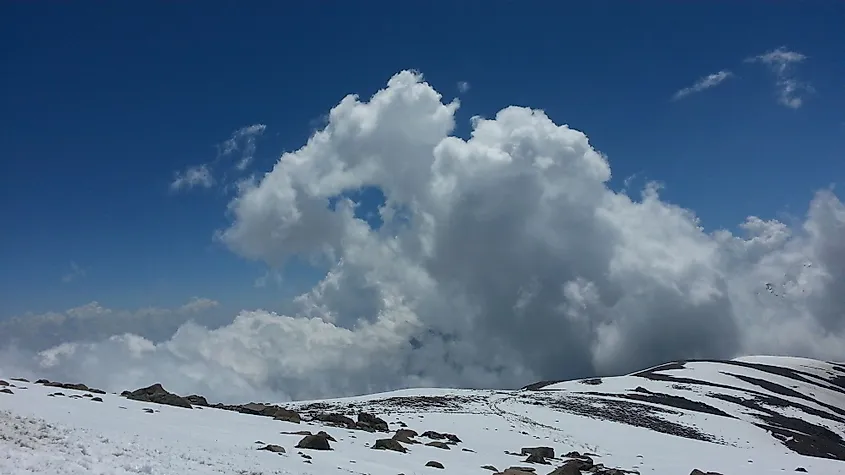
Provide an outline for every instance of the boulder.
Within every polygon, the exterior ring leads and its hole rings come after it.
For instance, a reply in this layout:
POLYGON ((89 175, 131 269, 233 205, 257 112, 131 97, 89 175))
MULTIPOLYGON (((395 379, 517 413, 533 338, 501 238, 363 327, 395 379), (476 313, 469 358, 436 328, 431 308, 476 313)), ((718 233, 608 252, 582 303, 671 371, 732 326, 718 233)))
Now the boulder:
POLYGON ((443 464, 437 461, 430 461, 426 463, 425 466, 430 467, 441 469, 443 469, 445 468, 443 464))
POLYGON ((134 391, 125 391, 120 394, 129 399, 146 402, 174 406, 192 409, 192 405, 187 399, 167 391, 163 388, 161 384, 157 383, 148 387, 138 389, 134 391))
POLYGON ((525 461, 526 463, 543 464, 547 465, 550 464, 544 457, 535 453, 529 454, 525 461))
POLYGON ((303 449, 320 450, 331 450, 328 438, 325 435, 318 434, 314 435, 309 435, 304 437, 295 447, 303 449))
POLYGON ((322 422, 333 425, 338 426, 344 427, 352 429, 356 428, 356 424, 355 421, 348 417, 341 414, 335 413, 321 413, 314 416, 313 419, 322 422))
MULTIPOLYGON (((525 447, 521 449, 520 455, 536 455, 543 458, 555 458, 555 452, 553 448, 549 447, 525 447)), ((574 455, 574 457, 580 457, 580 455, 574 455)))
POLYGON ((4 388, 0 389, 0 393, 10 394, 14 394, 12 390, 6 387, 2 387, 4 388))
POLYGON ((581 475, 581 471, 576 465, 567 463, 557 468, 547 475, 581 475))
POLYGON ((398 429, 392 438, 398 441, 409 444, 417 444, 420 443, 412 438, 418 436, 417 432, 409 429, 398 429))
POLYGON ((376 431, 387 432, 389 431, 389 427, 387 422, 380 418, 372 414, 364 412, 360 412, 357 417, 357 425, 359 426, 370 427, 376 431))
POLYGON ((408 451, 399 441, 392 439, 377 439, 371 449, 380 450, 389 450, 404 453, 408 451))
POLYGON ((276 420, 300 424, 301 418, 300 414, 295 411, 279 407, 275 411, 272 416, 276 420))

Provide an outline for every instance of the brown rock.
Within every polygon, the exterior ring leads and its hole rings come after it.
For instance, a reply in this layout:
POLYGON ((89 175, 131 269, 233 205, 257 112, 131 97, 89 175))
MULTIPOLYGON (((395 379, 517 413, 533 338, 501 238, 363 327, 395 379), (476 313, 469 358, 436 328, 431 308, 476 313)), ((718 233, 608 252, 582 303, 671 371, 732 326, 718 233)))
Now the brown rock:
POLYGON ((394 439, 377 439, 371 449, 380 450, 389 450, 404 453, 408 450, 398 441, 394 439))

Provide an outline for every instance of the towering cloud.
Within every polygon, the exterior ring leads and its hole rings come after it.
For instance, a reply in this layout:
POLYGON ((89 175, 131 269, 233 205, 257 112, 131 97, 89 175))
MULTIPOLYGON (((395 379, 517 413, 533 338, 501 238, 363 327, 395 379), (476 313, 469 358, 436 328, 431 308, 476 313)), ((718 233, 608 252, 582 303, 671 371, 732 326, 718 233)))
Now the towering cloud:
POLYGON ((69 343, 33 357, 24 349, 10 350, 1 361, 117 389, 160 381, 175 391, 203 391, 215 399, 296 398, 368 392, 403 386, 516 386, 538 379, 625 372, 667 360, 694 357, 731 357, 745 353, 779 353, 845 360, 845 238, 845 207, 830 190, 814 196, 803 226, 796 228, 750 216, 742 227, 746 235, 704 232, 692 211, 662 201, 656 187, 649 186, 633 198, 609 189, 610 165, 581 132, 555 123, 541 111, 509 106, 490 118, 475 117, 468 141, 451 135, 459 102, 444 103, 440 94, 414 72, 399 72, 368 101, 349 95, 330 111, 327 125, 296 152, 286 153, 261 181, 243 186, 230 204, 232 223, 217 234, 235 253, 276 266, 297 255, 327 265, 326 277, 294 301, 296 311, 284 316, 261 311, 242 311, 231 324, 213 330, 187 322, 169 340, 155 343, 128 334, 93 343, 69 343), (356 205, 344 195, 363 188, 380 190, 386 199, 379 211, 382 226, 372 226, 356 216, 356 205))

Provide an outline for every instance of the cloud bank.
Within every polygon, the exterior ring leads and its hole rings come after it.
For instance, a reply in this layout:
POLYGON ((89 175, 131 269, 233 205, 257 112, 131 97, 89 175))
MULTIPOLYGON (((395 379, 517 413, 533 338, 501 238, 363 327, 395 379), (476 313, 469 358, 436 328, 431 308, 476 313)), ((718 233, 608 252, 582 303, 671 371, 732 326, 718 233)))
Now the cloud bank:
POLYGON ((326 264, 329 270, 321 281, 293 302, 296 310, 283 315, 258 310, 240 312, 230 324, 213 329, 191 322, 181 325, 168 340, 158 341, 116 331, 105 339, 76 342, 67 337, 62 345, 34 354, 26 348, 7 349, 0 364, 36 375, 50 374, 118 390, 158 381, 177 392, 201 392, 216 400, 280 399, 346 395, 410 386, 514 387, 540 379, 627 372, 672 359, 763 353, 845 360, 845 207, 832 191, 817 192, 800 227, 749 216, 739 236, 726 231, 706 233, 692 211, 661 200, 657 186, 649 185, 633 198, 608 187, 611 171, 608 159, 592 147, 585 133, 556 123, 540 110, 507 106, 491 118, 473 117, 470 139, 452 136, 459 101, 448 102, 416 72, 403 71, 367 101, 350 94, 329 112, 327 125, 298 150, 282 155, 272 170, 255 183, 245 183, 229 205, 230 225, 216 234, 236 254, 278 267, 294 256, 326 264), (375 228, 356 216, 356 205, 343 194, 366 187, 380 188, 386 199, 379 212, 383 224, 375 228))

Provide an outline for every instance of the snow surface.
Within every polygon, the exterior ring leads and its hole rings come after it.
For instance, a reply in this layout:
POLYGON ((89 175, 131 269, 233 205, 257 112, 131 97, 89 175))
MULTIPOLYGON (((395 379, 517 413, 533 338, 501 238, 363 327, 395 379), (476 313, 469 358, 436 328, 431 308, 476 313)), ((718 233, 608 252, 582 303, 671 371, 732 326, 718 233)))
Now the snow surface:
POLYGON ((751 357, 725 362, 698 361, 658 367, 630 375, 591 381, 573 381, 549 384, 538 390, 496 391, 433 389, 405 390, 359 397, 282 404, 305 417, 320 411, 345 413, 354 417, 358 411, 369 411, 385 419, 394 432, 401 422, 420 433, 429 430, 456 434, 462 441, 449 450, 423 445, 407 445, 407 454, 370 449, 375 440, 393 435, 340 428, 315 422, 291 423, 209 407, 189 409, 134 401, 114 394, 99 395, 103 402, 93 402, 84 392, 10 380, 13 375, 0 375, 14 394, 0 393, 0 475, 36 474, 236 474, 240 475, 301 474, 491 474, 481 465, 492 465, 501 471, 512 466, 534 466, 538 475, 545 475, 563 463, 562 454, 573 451, 594 453, 594 462, 643 474, 689 474, 693 468, 730 474, 769 474, 791 472, 801 466, 811 474, 845 474, 845 461, 798 454, 760 425, 760 411, 731 402, 730 397, 741 398, 762 394, 780 398, 777 407, 762 406, 825 428, 845 438, 845 424, 836 411, 845 411, 845 388, 839 386, 845 373, 841 365, 797 358, 751 357), (337 439, 330 452, 294 448, 301 436, 281 432, 325 430, 337 439), (706 404, 723 415, 679 408, 653 401, 632 400, 627 397, 649 395, 648 391, 706 404), (525 457, 506 454, 535 446, 553 446, 558 457, 549 465, 531 465, 524 462, 525 457), (747 380, 754 377, 792 389, 801 396, 778 394, 747 380), (284 446, 286 454, 258 451, 259 442, 284 446), (655 379, 654 374, 686 379, 684 383, 655 379), (791 377, 770 372, 773 367, 797 372, 791 377), (431 459, 443 463, 444 470, 425 466, 431 459), (672 435, 677 430, 691 432, 691 436, 672 435), (744 365, 767 365, 762 369, 744 365), (64 396, 47 396, 60 391, 64 396))

